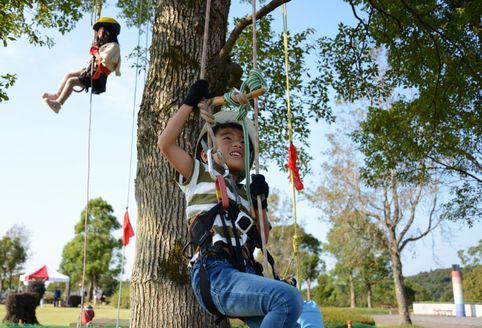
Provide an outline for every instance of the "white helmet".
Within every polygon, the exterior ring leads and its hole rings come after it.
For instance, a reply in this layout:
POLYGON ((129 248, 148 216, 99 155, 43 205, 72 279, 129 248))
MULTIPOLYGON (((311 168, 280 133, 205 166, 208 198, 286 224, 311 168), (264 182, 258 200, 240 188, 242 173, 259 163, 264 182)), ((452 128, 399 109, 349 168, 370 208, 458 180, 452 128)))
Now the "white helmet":
MULTIPOLYGON (((237 119, 239 113, 234 111, 221 111, 214 114, 215 124, 213 127, 214 132, 219 126, 233 124, 237 125, 242 128, 242 122, 237 119)), ((252 165, 254 160, 254 147, 256 138, 256 134, 254 124, 250 119, 246 117, 245 119, 247 131, 250 143, 250 165, 252 165)), ((196 144, 195 155, 196 159, 201 159, 201 151, 203 150, 202 141, 203 139, 206 140, 207 132, 206 126, 203 126, 196 144)))

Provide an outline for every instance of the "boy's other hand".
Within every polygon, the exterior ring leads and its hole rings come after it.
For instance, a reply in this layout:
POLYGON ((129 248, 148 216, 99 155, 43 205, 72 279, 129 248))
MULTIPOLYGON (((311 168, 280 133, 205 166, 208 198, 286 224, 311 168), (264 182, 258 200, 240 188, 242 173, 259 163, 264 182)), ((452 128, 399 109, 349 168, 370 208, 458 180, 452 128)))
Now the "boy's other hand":
POLYGON ((269 193, 269 186, 267 182, 266 183, 265 178, 263 175, 259 174, 253 174, 252 173, 251 178, 252 181, 250 185, 250 189, 251 195, 255 204, 256 204, 256 200, 257 196, 261 196, 262 206, 263 210, 267 208, 267 200, 269 193))
POLYGON ((207 98, 209 95, 209 86, 207 81, 205 80, 198 80, 191 86, 185 99, 183 103, 190 106, 195 107, 203 98, 207 98))

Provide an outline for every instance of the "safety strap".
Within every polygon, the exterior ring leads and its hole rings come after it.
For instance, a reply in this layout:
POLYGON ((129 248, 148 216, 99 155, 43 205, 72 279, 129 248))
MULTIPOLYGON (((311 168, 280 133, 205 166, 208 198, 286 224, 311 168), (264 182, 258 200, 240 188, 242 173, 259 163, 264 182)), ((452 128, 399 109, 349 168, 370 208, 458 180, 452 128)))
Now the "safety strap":
POLYGON ((96 71, 95 72, 93 76, 92 75, 92 80, 96 80, 100 78, 101 73, 103 73, 107 76, 112 72, 100 62, 98 62, 96 71))
POLYGON ((227 317, 218 310, 213 301, 210 290, 211 290, 210 286, 211 286, 209 277, 207 271, 203 265, 201 265, 200 270, 200 287, 201 297, 204 304, 208 311, 218 317, 215 320, 216 324, 227 317))

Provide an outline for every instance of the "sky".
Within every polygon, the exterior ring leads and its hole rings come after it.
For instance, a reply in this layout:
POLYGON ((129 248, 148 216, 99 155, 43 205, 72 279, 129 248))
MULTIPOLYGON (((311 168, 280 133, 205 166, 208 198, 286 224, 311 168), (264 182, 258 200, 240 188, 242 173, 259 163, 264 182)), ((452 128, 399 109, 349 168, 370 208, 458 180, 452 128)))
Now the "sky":
MULTIPOLYGON (((88 139, 89 133, 89 94, 74 94, 67 100, 59 114, 54 114, 41 98, 43 92, 55 92, 65 73, 83 68, 89 60, 88 52, 92 38, 89 12, 73 31, 63 36, 54 31, 48 32, 57 44, 52 48, 30 46, 23 38, 0 49, 0 74, 16 73, 18 79, 14 87, 7 90, 10 100, 0 103, 0 207, 1 211, 0 238, 15 224, 23 224, 29 230, 31 253, 24 267, 27 273, 45 264, 55 269, 59 268, 63 248, 74 236, 74 228, 87 201, 88 139)), ((131 131, 142 96, 144 73, 139 74, 135 93, 136 71, 131 66, 135 61, 125 58, 137 44, 138 32, 123 25, 119 40, 122 51, 122 77, 109 76, 106 93, 93 97, 92 110, 89 193, 90 198, 101 197, 113 206, 115 215, 121 223, 125 207, 128 206, 133 227, 136 228, 136 206, 134 196, 134 185, 136 158, 134 139, 134 152, 131 158, 131 131), (129 180, 129 168, 132 157, 131 177, 129 180)), ((430 235, 404 252, 404 274, 409 275, 459 263, 456 251, 475 245, 481 237, 480 223, 469 229, 462 225, 451 225, 430 235)), ((339 22, 354 23, 350 7, 342 1, 295 0, 288 3, 288 25, 291 31, 300 31, 310 26, 316 29, 316 37, 334 35, 339 22)), ((326 143, 326 134, 334 129, 323 123, 313 124, 309 152, 314 158, 312 165, 313 175, 303 177, 306 186, 313 187, 318 182, 326 143)), ((298 219, 310 233, 324 242, 329 226, 320 219, 319 210, 313 208, 301 197, 298 201, 298 219)), ((290 187, 286 174, 271 166, 266 174, 271 187, 282 191, 289 200, 290 187)), ((133 267, 136 236, 126 248, 125 278, 129 278, 133 267)), ((251 13, 251 5, 233 2, 231 16, 240 17, 251 13)), ((112 4, 103 7, 103 15, 118 18, 118 12, 112 4)), ((280 8, 274 14, 275 22, 282 30, 282 13, 280 8)), ((145 34, 140 43, 145 46, 145 34)), ((327 259, 329 267, 334 259, 327 259)))

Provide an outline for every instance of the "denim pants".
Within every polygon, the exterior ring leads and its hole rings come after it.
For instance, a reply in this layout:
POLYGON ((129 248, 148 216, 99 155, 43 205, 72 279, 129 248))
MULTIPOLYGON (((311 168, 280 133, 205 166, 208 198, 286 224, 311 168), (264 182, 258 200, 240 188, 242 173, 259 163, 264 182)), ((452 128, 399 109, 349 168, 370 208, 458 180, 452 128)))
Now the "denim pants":
POLYGON ((206 257, 194 264, 191 275, 192 287, 199 304, 207 311, 201 296, 199 271, 202 264, 206 267, 210 281, 212 298, 215 305, 220 312, 229 317, 237 317, 244 321, 250 328, 298 328, 297 320, 301 313, 303 305, 303 301, 300 293, 296 288, 286 283, 256 275, 251 266, 246 265, 246 272, 241 272, 234 268, 226 259, 219 257, 206 257))

